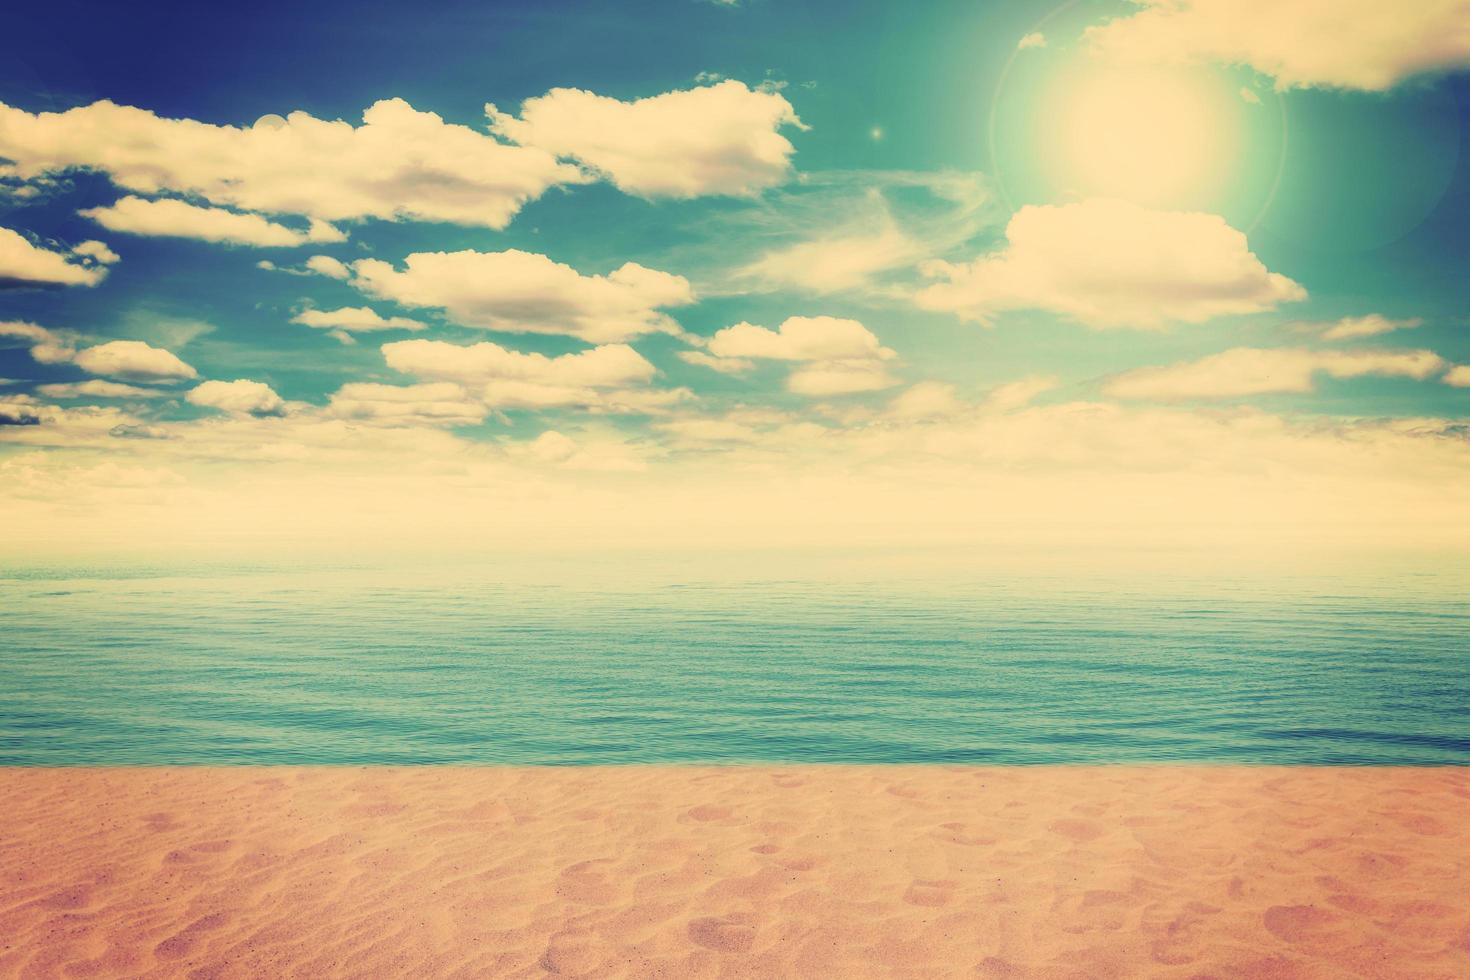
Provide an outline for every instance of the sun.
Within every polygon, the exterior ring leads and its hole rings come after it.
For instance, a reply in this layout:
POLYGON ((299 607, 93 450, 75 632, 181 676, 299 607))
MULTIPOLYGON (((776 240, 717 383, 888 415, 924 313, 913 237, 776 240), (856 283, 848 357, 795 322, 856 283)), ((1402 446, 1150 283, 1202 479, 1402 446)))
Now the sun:
POLYGON ((1210 195, 1227 176, 1239 151, 1238 112, 1225 88, 1211 76, 1180 70, 1085 64, 1058 74, 1042 102, 1049 119, 1045 128, 1049 143, 1043 156, 1057 186, 1077 195, 1116 197, 1151 206, 1183 206, 1210 195))

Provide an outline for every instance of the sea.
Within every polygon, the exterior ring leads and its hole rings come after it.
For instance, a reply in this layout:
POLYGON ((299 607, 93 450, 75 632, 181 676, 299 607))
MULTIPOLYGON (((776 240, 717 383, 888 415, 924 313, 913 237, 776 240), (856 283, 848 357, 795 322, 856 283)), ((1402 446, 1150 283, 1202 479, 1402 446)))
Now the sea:
POLYGON ((377 563, 14 563, 0 568, 0 764, 22 766, 304 764, 484 764, 583 765, 720 763, 1463 765, 1470 761, 1470 579, 1432 566, 1301 574, 1210 569, 1137 576, 1102 569, 1017 572, 965 562, 913 562, 882 555, 825 556, 820 562, 695 555, 377 563))

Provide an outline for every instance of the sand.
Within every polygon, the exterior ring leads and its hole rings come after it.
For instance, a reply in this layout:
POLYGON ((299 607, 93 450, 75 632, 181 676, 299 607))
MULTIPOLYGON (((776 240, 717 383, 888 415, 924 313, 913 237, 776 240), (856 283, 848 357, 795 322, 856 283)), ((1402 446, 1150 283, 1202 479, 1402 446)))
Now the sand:
POLYGON ((636 767, 632 768, 316 768, 0 770, 0 976, 283 977, 758 977, 1205 978, 1470 977, 1470 769, 1253 768, 636 767))

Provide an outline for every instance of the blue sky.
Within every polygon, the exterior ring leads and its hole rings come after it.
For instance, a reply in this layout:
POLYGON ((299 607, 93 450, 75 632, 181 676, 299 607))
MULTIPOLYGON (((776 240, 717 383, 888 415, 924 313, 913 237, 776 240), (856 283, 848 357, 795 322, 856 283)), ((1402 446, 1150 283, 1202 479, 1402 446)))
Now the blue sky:
POLYGON ((1309 0, 1273 4, 1081 2, 894 5, 670 0, 638 4, 268 5, 200 12, 198 6, 61 4, 15 13, 0 47, 0 484, 8 511, 25 518, 17 549, 165 547, 220 541, 362 541, 364 530, 473 548, 546 542, 950 540, 1078 534, 1124 545, 1149 534, 1276 538, 1310 524, 1320 539, 1436 542, 1463 516, 1470 365, 1470 190, 1463 10, 1435 0, 1410 11, 1343 10, 1309 0))

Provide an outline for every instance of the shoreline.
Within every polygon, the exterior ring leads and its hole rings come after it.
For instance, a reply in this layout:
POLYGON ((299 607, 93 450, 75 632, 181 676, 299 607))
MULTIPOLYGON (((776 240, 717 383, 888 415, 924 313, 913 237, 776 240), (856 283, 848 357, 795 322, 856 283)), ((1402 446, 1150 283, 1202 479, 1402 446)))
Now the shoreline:
POLYGON ((252 976, 1085 977, 1464 977, 1470 973, 1470 768, 1195 765, 1012 766, 735 765, 691 766, 0 768, 0 896, 0 976, 248 977, 252 976))

